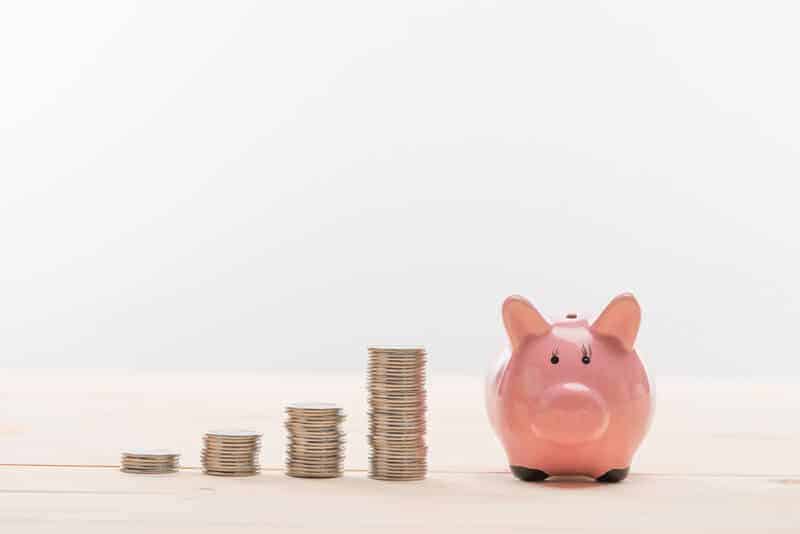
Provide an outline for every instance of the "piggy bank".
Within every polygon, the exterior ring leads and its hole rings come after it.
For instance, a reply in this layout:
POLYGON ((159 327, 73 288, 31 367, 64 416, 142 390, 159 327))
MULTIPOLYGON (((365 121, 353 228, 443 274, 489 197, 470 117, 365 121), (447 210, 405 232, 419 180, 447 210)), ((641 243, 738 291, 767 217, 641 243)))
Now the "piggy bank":
POLYGON ((652 412, 651 388, 645 369, 634 348, 641 315, 639 304, 632 294, 622 294, 613 299, 592 323, 572 313, 560 320, 548 321, 526 298, 511 296, 503 302, 502 315, 510 346, 491 369, 487 378, 486 402, 490 421, 506 451, 512 473, 523 481, 541 481, 552 475, 586 475, 602 482, 618 482, 626 478, 634 454, 647 432, 652 412))

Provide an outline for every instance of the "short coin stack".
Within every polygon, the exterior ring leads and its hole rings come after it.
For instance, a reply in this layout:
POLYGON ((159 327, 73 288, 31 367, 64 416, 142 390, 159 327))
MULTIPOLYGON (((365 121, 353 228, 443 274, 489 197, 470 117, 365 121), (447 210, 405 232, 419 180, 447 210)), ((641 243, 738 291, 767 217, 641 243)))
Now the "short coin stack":
POLYGON ((420 480, 425 478, 427 470, 427 448, 424 437, 426 429, 425 413, 426 409, 425 376, 426 353, 424 348, 388 348, 370 347, 368 370, 369 430, 368 440, 371 450, 369 476, 374 479, 385 480, 420 480))
POLYGON ((286 409, 288 417, 285 424, 288 432, 286 467, 286 474, 293 477, 312 478, 334 478, 342 475, 344 434, 341 430, 340 425, 344 418, 341 408, 334 404, 310 402, 289 404, 286 409))
POLYGON ((145 474, 153 474, 174 473, 178 470, 179 460, 179 454, 173 451, 158 449, 147 450, 141 449, 124 450, 121 455, 121 471, 128 473, 145 474))
POLYGON ((206 433, 204 437, 204 446, 201 459, 204 473, 209 475, 222 476, 246 476, 255 475, 260 472, 259 455, 261 434, 250 430, 220 430, 206 433))

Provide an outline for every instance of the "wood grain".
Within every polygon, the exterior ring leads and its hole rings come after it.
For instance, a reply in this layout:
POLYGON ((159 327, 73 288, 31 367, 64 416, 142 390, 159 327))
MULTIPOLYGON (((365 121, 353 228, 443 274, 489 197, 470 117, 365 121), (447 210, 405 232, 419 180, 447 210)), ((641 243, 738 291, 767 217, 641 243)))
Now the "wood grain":
POLYGON ((185 471, 176 475, 156 476, 124 475, 111 468, 0 468, 0 524, 10 532, 204 532, 253 532, 298 530, 305 532, 373 532, 377 530, 429 532, 515 532, 519 531, 600 532, 707 532, 734 526, 738 532, 795 531, 800 523, 800 479, 761 477, 703 477, 634 475, 621 485, 601 485, 591 482, 561 481, 538 484, 524 484, 505 474, 477 473, 433 473, 425 482, 391 483, 371 481, 362 473, 348 473, 344 478, 329 480, 292 479, 274 471, 253 478, 223 479, 205 476, 196 471, 185 471))
POLYGON ((480 377, 432 376, 429 380, 429 412, 430 478, 420 483, 383 483, 366 479, 366 396, 362 376, 283 376, 259 374, 220 374, 75 372, 29 372, 16 370, 2 372, 3 412, 0 424, 0 524, 8 532, 176 532, 298 530, 315 532, 392 531, 582 532, 587 531, 705 532, 732 528, 739 532, 800 531, 800 426, 796 422, 800 391, 794 384, 759 384, 662 380, 657 390, 657 409, 653 428, 635 461, 630 479, 616 486, 570 480, 525 485, 509 476, 504 456, 486 423, 480 377), (245 479, 218 479, 187 468, 177 475, 150 477, 122 474, 114 468, 124 447, 178 448, 185 466, 198 466, 202 432, 217 427, 247 427, 264 431, 263 475, 245 479), (332 480, 297 480, 281 474, 285 439, 283 405, 297 399, 340 402, 349 417, 344 426, 348 433, 346 477, 332 480))

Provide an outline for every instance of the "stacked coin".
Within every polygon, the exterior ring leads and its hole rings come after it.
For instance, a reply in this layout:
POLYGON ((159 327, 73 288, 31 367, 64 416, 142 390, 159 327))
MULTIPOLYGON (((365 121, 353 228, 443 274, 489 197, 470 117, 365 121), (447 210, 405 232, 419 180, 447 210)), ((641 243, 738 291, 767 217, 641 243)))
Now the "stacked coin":
POLYGON ((286 423, 288 434, 286 472, 288 476, 307 478, 334 478, 342 475, 344 434, 339 427, 344 418, 341 408, 334 404, 309 402, 289 404, 286 409, 288 417, 286 423))
POLYGON ((427 448, 424 437, 426 429, 425 413, 426 409, 425 376, 426 353, 424 348, 388 348, 370 347, 368 370, 369 430, 368 440, 371 450, 369 476, 374 479, 385 480, 420 480, 425 478, 427 470, 427 448))
POLYGON ((154 474, 173 473, 178 470, 179 460, 179 455, 177 452, 160 449, 147 450, 139 449, 124 450, 121 455, 121 471, 128 473, 145 474, 154 474))
POLYGON ((204 473, 209 475, 222 476, 248 476, 260 473, 259 456, 261 434, 250 430, 219 430, 206 433, 204 437, 204 446, 201 459, 204 473))

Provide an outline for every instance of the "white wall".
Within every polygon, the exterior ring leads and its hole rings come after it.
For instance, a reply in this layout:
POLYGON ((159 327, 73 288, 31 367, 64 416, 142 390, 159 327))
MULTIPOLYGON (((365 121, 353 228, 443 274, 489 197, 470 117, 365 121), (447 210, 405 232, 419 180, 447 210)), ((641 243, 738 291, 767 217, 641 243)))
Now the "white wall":
POLYGON ((340 0, 315 2, 15 2, 0 6, 0 366, 361 369, 369 342, 414 342, 428 345, 433 367, 479 372, 503 342, 497 306, 508 293, 527 294, 544 312, 598 312, 617 291, 634 290, 645 310, 639 348, 662 375, 791 375, 800 372, 796 336, 800 298, 798 224, 800 153, 799 6, 792 2, 385 2, 340 0))

